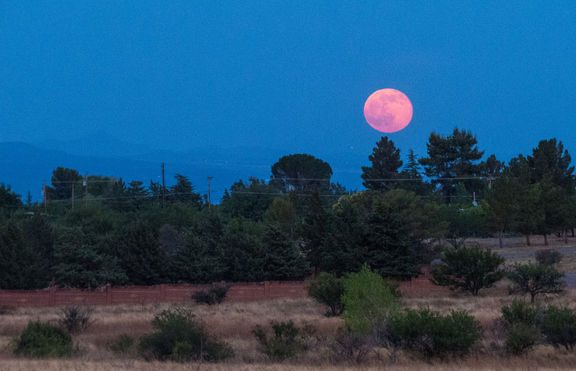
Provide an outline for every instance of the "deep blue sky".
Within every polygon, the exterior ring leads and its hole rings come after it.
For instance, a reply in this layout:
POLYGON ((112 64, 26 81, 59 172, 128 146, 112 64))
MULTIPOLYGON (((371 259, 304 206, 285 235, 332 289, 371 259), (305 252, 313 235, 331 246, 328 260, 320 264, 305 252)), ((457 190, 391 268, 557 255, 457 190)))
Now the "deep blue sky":
POLYGON ((480 149, 505 160, 519 153, 529 154, 541 139, 558 138, 576 157, 576 2, 556 1, 332 1, 214 1, 101 1, 2 1, 0 9, 0 142, 15 141, 35 142, 73 139, 104 131, 121 140, 157 148, 184 151, 200 147, 221 147, 223 156, 233 156, 234 145, 284 149, 284 154, 305 152, 321 158, 332 152, 366 159, 382 135, 364 122, 363 103, 373 91, 384 88, 399 89, 411 99, 414 109, 413 121, 405 130, 390 135, 405 156, 410 147, 423 157, 431 130, 448 135, 456 125, 477 134, 480 149))

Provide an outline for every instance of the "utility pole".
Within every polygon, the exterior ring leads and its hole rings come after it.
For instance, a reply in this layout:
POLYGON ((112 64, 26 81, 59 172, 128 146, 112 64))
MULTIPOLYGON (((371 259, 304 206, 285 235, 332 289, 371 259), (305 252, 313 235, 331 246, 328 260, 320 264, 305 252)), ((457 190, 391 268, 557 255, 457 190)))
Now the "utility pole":
POLYGON ((211 202, 211 190, 210 192, 211 186, 210 187, 211 181, 212 177, 213 178, 212 176, 208 176, 208 189, 209 187, 208 194, 208 202, 209 208, 210 210, 211 202))
POLYGON ((76 184, 72 183, 72 210, 74 210, 74 195, 75 185, 76 184))
POLYGON ((88 173, 86 172, 84 183, 85 187, 85 203, 87 207, 88 201, 88 196, 87 198, 88 192, 88 173))
POLYGON ((162 170, 162 206, 164 209, 165 205, 165 171, 164 164, 163 162, 161 166, 162 170))
POLYGON ((43 187, 44 204, 45 210, 45 214, 47 214, 47 203, 46 186, 45 182, 44 180, 43 187))

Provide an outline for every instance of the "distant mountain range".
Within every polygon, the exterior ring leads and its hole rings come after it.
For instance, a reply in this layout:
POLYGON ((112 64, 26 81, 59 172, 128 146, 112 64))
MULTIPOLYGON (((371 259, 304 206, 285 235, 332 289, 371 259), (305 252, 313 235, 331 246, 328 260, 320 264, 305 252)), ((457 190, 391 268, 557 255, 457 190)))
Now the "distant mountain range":
MULTIPOLYGON (((111 176, 121 178, 125 181, 140 180, 147 186, 152 181, 161 181, 161 164, 165 162, 166 180, 167 185, 174 184, 173 178, 176 173, 188 176, 199 193, 203 194, 208 192, 207 176, 212 176, 211 191, 213 202, 219 202, 224 193, 224 189, 241 179, 247 181, 250 176, 269 180, 271 173, 271 166, 281 157, 292 152, 275 148, 245 147, 220 148, 216 147, 194 148, 184 152, 154 149, 144 145, 124 142, 104 132, 100 132, 90 136, 71 141, 62 141, 40 142, 31 144, 22 142, 0 142, 0 182, 8 184, 25 200, 29 190, 35 201, 41 200, 42 183, 50 184, 52 172, 57 167, 65 167, 75 169, 81 174, 111 176)), ((361 158, 355 158, 336 152, 321 154, 309 153, 329 163, 334 171, 333 181, 342 183, 349 189, 361 188, 360 167, 366 163, 367 154, 361 158)))

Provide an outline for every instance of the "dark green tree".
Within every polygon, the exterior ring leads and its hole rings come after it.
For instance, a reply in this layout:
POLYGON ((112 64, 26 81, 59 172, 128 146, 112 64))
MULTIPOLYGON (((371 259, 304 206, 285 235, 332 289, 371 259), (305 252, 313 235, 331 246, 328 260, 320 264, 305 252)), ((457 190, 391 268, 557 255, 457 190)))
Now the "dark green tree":
POLYGON ((447 202, 451 202, 456 192, 455 187, 456 183, 462 182, 470 193, 478 189, 478 182, 473 179, 462 179, 465 178, 474 177, 480 174, 480 167, 475 163, 482 158, 484 151, 480 151, 477 146, 477 138, 468 131, 455 129, 452 134, 446 137, 433 132, 430 135, 427 145, 427 151, 428 157, 419 159, 420 164, 425 167, 426 176, 436 178, 435 183, 440 189, 447 202))
POLYGON ((131 181, 126 189, 126 195, 127 199, 130 209, 135 210, 145 203, 150 195, 144 186, 142 181, 131 181))
POLYGON ((260 225, 249 220, 241 219, 233 219, 228 225, 219 243, 219 258, 223 266, 223 279, 229 282, 258 282, 264 280, 264 263, 266 256, 266 252, 262 240, 262 233, 260 225))
POLYGON ((432 194, 435 188, 428 182, 424 182, 421 173, 421 167, 418 160, 418 157, 411 148, 407 154, 408 161, 401 172, 399 176, 402 180, 397 182, 396 187, 414 192, 420 196, 426 196, 432 194))
POLYGON ((104 204, 118 211, 126 211, 130 210, 130 204, 126 192, 126 186, 121 177, 120 179, 114 179, 109 183, 107 188, 104 194, 104 204))
POLYGON ((317 275, 322 264, 322 251, 328 235, 330 232, 329 215, 325 209, 319 193, 316 189, 310 196, 307 201, 306 210, 303 220, 303 250, 308 261, 314 270, 314 274, 317 275))
POLYGON ((57 167, 53 172, 51 179, 52 188, 53 190, 51 197, 60 200, 66 199, 70 199, 72 194, 72 185, 77 183, 83 179, 79 174, 77 170, 67 168, 57 167))
POLYGON ((335 215, 332 221, 331 233, 328 233, 325 240, 322 245, 321 254, 322 270, 336 275, 337 277, 341 277, 349 272, 357 272, 361 269, 364 257, 364 245, 368 227, 348 197, 343 197, 338 203, 335 208, 335 215))
POLYGON ((409 232, 405 227, 401 214, 393 212, 386 204, 379 200, 374 205, 374 210, 367 222, 367 229, 365 253, 365 262, 369 264, 375 272, 384 277, 389 277, 401 279, 407 279, 419 275, 420 271, 417 260, 416 255, 411 243, 409 232))
POLYGON ((306 154, 294 154, 281 157, 272 167, 273 184, 283 192, 293 191, 297 193, 308 193, 315 189, 325 190, 330 188, 330 179, 333 173, 329 164, 313 156, 306 154))
POLYGON ((181 234, 181 241, 180 246, 172 260, 172 267, 173 275, 177 281, 182 281, 196 284, 217 282, 223 279, 221 262, 215 252, 212 252, 206 239, 189 230, 181 234))
POLYGON ((433 277, 431 280, 434 284, 442 286, 451 286, 452 289, 461 289, 469 292, 474 296, 478 295, 479 290, 492 287, 497 282, 504 278, 505 274, 501 267, 505 260, 503 257, 489 249, 477 246, 469 248, 463 246, 459 248, 451 248, 444 251, 441 263, 434 265, 431 272, 433 277))
POLYGON ((17 194, 13 192, 10 185, 5 185, 4 183, 0 183, 0 208, 7 208, 13 210, 22 206, 21 195, 17 194))
POLYGON ((20 290, 39 289, 47 287, 51 278, 50 259, 49 252, 44 251, 27 239, 22 229, 11 219, 4 223, 0 229, 0 272, 0 289, 15 289, 20 290))
POLYGON ((169 187, 170 191, 170 200, 177 202, 190 203, 196 205, 199 209, 202 205, 202 198, 198 193, 194 192, 194 188, 191 182, 187 177, 180 174, 176 174, 175 178, 177 182, 174 186, 169 187))
POLYGON ((362 172, 363 186, 370 190, 386 191, 394 188, 396 184, 395 180, 401 177, 398 170, 402 167, 403 162, 400 158, 400 150, 395 147, 394 142, 386 136, 379 141, 373 149, 373 153, 368 157, 371 163, 371 167, 362 167, 362 172))
POLYGON ((550 265, 537 263, 528 263, 517 265, 507 273, 507 277, 512 283, 510 289, 510 293, 530 294, 532 304, 536 296, 542 294, 553 294, 558 295, 563 293, 566 285, 563 280, 564 276, 556 267, 550 265))
POLYGON ((264 271, 264 276, 266 280, 290 281, 301 280, 309 274, 309 266, 307 262, 300 252, 295 242, 288 237, 277 225, 268 225, 264 239, 266 254, 263 265, 264 271))
POLYGON ((137 220, 128 225, 123 234, 123 247, 121 255, 123 267, 128 277, 130 283, 138 285, 154 285, 168 281, 169 262, 159 243, 157 234, 151 226, 139 220, 137 220))
POLYGON ((571 166, 571 157, 567 150, 564 150, 563 143, 553 139, 540 141, 538 147, 534 148, 532 152, 532 156, 527 157, 532 173, 532 178, 533 182, 538 182, 549 176, 553 184, 564 188, 573 192, 574 188, 574 166, 571 166))
POLYGON ((99 245, 104 242, 98 240, 96 236, 91 234, 85 235, 80 228, 71 228, 73 229, 60 230, 58 241, 55 247, 54 258, 54 278, 56 283, 63 286, 82 288, 95 288, 107 284, 120 285, 127 283, 127 278, 116 257, 110 255, 106 253, 106 249, 99 245))
POLYGON ((266 210, 270 207, 274 198, 280 195, 280 191, 274 186, 251 176, 249 185, 241 180, 233 184, 230 188, 230 192, 226 192, 221 202, 222 207, 234 217, 244 217, 252 220, 257 221, 262 219, 266 210))
POLYGON ((541 187, 540 183, 531 184, 532 172, 528 159, 520 154, 519 156, 512 159, 509 164, 509 168, 516 181, 516 214, 513 221, 514 225, 513 228, 526 236, 527 245, 530 246, 530 235, 537 232, 538 227, 544 221, 544 212, 540 206, 541 194, 541 187))

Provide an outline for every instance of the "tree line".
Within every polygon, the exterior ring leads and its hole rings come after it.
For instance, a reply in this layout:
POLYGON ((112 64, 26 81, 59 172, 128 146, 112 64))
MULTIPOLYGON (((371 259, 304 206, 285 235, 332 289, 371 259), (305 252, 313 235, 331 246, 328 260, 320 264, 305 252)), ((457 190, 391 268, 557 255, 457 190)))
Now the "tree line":
POLYGON ((381 276, 404 279, 419 275, 419 265, 431 262, 445 242, 458 248, 469 236, 499 236, 501 243, 505 233, 526 235, 528 245, 532 234, 567 236, 574 229, 576 222, 573 167, 569 153, 557 139, 542 140, 529 156, 520 155, 505 164, 492 155, 481 161, 483 155, 472 132, 456 129, 449 136, 431 133, 427 145, 427 157, 419 157, 410 149, 405 166, 399 150, 388 137, 382 137, 368 157, 369 166, 362 167, 363 191, 350 191, 331 180, 332 170, 328 163, 305 153, 283 156, 271 168, 270 181, 254 178, 237 181, 229 187, 218 205, 212 205, 197 192, 187 176, 176 173, 174 185, 165 189, 159 182, 132 181, 126 184, 122 179, 101 175, 81 176, 77 170, 59 167, 53 171, 50 185, 45 188, 47 204, 33 203, 29 194, 26 202, 7 185, 0 183, 0 268, 5 272, 0 279, 0 289, 34 289, 55 285, 90 288, 109 283, 147 285, 176 282, 201 283, 223 281, 297 280, 322 271, 340 276, 359 271, 365 262, 381 276))

